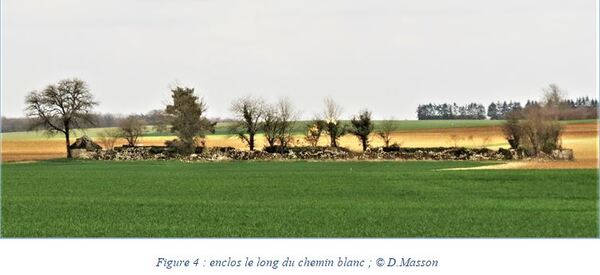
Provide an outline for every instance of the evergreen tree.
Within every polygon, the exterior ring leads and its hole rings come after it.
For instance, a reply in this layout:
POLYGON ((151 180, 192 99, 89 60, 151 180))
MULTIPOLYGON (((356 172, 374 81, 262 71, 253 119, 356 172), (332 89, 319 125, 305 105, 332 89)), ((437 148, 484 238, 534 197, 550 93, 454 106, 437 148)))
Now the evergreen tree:
POLYGON ((493 102, 488 106, 487 115, 490 119, 494 120, 498 119, 498 110, 497 105, 493 102))
POLYGON ((204 115, 207 109, 206 105, 201 98, 194 95, 194 89, 185 87, 177 87, 171 90, 173 103, 166 106, 165 112, 169 117, 171 127, 170 131, 174 133, 179 137, 178 150, 182 153, 188 154, 194 152, 195 148, 198 144, 198 138, 204 138, 206 132, 214 132, 214 126, 217 124, 208 120, 204 115))

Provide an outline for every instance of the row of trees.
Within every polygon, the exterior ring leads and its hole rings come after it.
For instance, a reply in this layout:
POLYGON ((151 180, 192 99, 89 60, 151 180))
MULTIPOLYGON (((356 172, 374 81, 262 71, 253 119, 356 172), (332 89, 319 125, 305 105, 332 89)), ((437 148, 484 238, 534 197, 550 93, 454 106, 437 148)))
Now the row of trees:
MULTIPOLYGON (((215 131, 216 122, 206 117, 207 106, 203 99, 195 95, 193 88, 177 87, 171 90, 172 101, 162 110, 157 110, 145 115, 135 115, 120 119, 118 129, 105 131, 99 137, 106 147, 112 147, 118 138, 124 138, 129 146, 136 146, 148 122, 179 137, 166 143, 182 153, 193 153, 198 146, 204 146, 203 140, 206 134, 215 131)), ((68 158, 72 157, 69 149, 71 130, 96 124, 93 108, 98 104, 84 81, 77 79, 67 79, 46 87, 41 91, 34 91, 26 96, 26 113, 33 127, 46 130, 50 134, 64 133, 68 158)), ((561 129, 558 121, 562 116, 570 101, 564 100, 563 92, 554 84, 545 90, 545 98, 542 103, 530 102, 523 108, 517 103, 494 104, 496 108, 488 108, 488 113, 504 117, 507 121, 504 127, 504 133, 512 148, 526 147, 535 155, 560 147, 560 137, 561 129)), ((230 109, 235 118, 230 130, 252 150, 256 149, 256 135, 262 132, 270 150, 285 149, 291 145, 299 114, 288 99, 282 99, 274 104, 270 104, 259 98, 248 96, 233 101, 230 109)), ((376 132, 370 111, 364 110, 353 116, 348 124, 341 120, 342 108, 330 98, 324 100, 324 111, 304 126, 305 140, 312 146, 318 146, 321 136, 327 136, 331 147, 338 147, 340 138, 347 134, 353 134, 359 141, 364 151, 369 147, 371 134, 375 132, 384 142, 386 147, 390 146, 392 134, 396 129, 393 120, 383 121, 376 132)), ((481 117, 485 110, 484 106, 473 103, 465 106, 449 105, 422 105, 419 109, 444 118, 452 118, 481 117)), ((598 103, 586 98, 572 102, 576 108, 591 108, 598 103)))
MULTIPOLYGON (((463 106, 459 106, 455 103, 449 104, 433 104, 431 103, 418 106, 417 111, 418 120, 463 119, 484 119, 501 120, 506 119, 507 114, 513 112, 522 112, 523 108, 520 102, 505 102, 493 102, 488 105, 487 112, 483 105, 475 103, 471 103, 463 106)), ((598 117, 597 106, 598 108, 598 100, 587 97, 581 97, 573 99, 564 99, 564 91, 559 103, 557 103, 559 110, 559 120, 593 119, 598 117)), ((529 100, 525 103, 525 108, 534 107, 534 106, 541 107, 545 104, 537 101, 529 100)), ((557 85, 551 84, 548 89, 562 91, 557 85)))
POLYGON ((382 121, 376 132, 372 117, 372 113, 368 110, 363 110, 351 118, 349 125, 347 125, 340 119, 342 114, 342 108, 330 98, 326 98, 324 102, 325 107, 322 116, 314 119, 306 125, 307 129, 305 139, 312 146, 317 146, 322 133, 327 134, 331 147, 338 147, 340 138, 346 134, 353 134, 359 141, 364 152, 370 146, 370 137, 373 132, 379 136, 383 141, 385 147, 389 147, 392 139, 392 133, 397 129, 393 119, 382 121))
POLYGON ((492 120, 498 120, 505 119, 506 115, 511 112, 519 112, 523 109, 522 108, 521 104, 518 102, 511 102, 513 101, 508 102, 508 104, 505 100, 504 102, 495 102, 497 103, 492 102, 488 107, 487 116, 492 120))
MULTIPOLYGON (((275 104, 268 104, 264 100, 249 96, 235 100, 232 104, 231 110, 236 119, 230 128, 251 150, 255 150, 256 136, 259 132, 263 132, 269 149, 274 151, 287 148, 293 141, 293 134, 296 128, 295 124, 299 114, 288 99, 281 99, 275 104)), ((369 147, 369 137, 375 128, 372 120, 370 111, 364 110, 352 118, 349 125, 340 120, 342 113, 342 108, 330 98, 326 98, 323 112, 305 125, 305 140, 312 146, 318 146, 320 138, 324 135, 328 135, 331 147, 338 147, 340 138, 348 133, 357 137, 364 151, 369 147)), ((394 124, 389 122, 384 122, 379 133, 387 147, 389 145, 394 124)))
POLYGON ((419 120, 428 120, 451 119, 486 119, 486 110, 484 106, 480 104, 474 103, 470 103, 463 106, 459 106, 455 103, 449 104, 446 103, 442 104, 434 104, 431 103, 423 105, 419 105, 417 109, 417 116, 419 120))
MULTIPOLYGON (((170 91, 172 100, 163 110, 153 111, 150 116, 134 115, 119 119, 118 128, 105 130, 99 136, 99 140, 105 147, 112 148, 119 138, 124 138, 129 146, 136 146, 148 122, 175 134, 179 138, 167 142, 167 146, 172 146, 182 153, 191 153, 199 146, 204 146, 203 139, 207 133, 215 131, 216 122, 209 120, 206 116, 207 106, 203 99, 195 95, 193 88, 176 87, 170 91)), ((99 125, 92 110, 97 104, 86 83, 79 79, 66 79, 51 85, 40 91, 34 91, 26 96, 26 113, 33 128, 46 130, 49 135, 61 133, 65 136, 65 142, 68 159, 72 157, 69 147, 73 129, 99 125)), ((263 100, 249 96, 232 101, 231 111, 236 118, 232 124, 231 131, 251 149, 255 150, 257 133, 263 133, 269 147, 282 149, 288 147, 292 142, 296 122, 299 114, 288 99, 281 99, 275 104, 268 104, 263 100)), ((328 134, 331 146, 338 147, 339 138, 346 134, 353 134, 358 138, 364 151, 369 147, 369 136, 375 130, 370 111, 365 110, 353 117, 348 126, 341 121, 342 108, 330 98, 325 100, 324 112, 306 125, 306 140, 313 146, 317 146, 322 134, 328 134)), ((378 133, 388 147, 395 124, 390 122, 384 122, 378 133)), ((110 123, 113 118, 104 116, 104 123, 110 123)))

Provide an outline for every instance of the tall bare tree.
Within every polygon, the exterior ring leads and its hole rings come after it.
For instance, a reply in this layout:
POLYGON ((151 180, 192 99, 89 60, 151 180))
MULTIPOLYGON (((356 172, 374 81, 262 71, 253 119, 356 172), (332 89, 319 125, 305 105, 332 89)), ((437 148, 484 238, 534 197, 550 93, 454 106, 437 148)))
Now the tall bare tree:
POLYGON ((544 107, 544 111, 550 118, 558 120, 560 116, 561 112, 563 112, 565 108, 564 100, 566 92, 561 89, 558 85, 554 84, 550 84, 548 87, 543 89, 544 96, 543 99, 544 107))
POLYGON ((276 109, 272 106, 265 104, 263 111, 263 116, 262 129, 264 133, 268 146, 273 147, 276 145, 279 129, 279 120, 276 109))
POLYGON ((288 98, 280 99, 276 106, 276 111, 278 120, 278 124, 277 139, 281 147, 288 147, 290 142, 293 140, 293 131, 294 123, 298 115, 291 102, 288 98))
POLYGON ((59 133, 64 134, 67 154, 67 158, 73 158, 69 147, 71 131, 76 128, 82 128, 94 124, 92 110, 97 104, 86 83, 78 78, 60 80, 57 84, 49 85, 42 91, 33 91, 26 96, 26 115, 32 119, 31 127, 35 129, 45 129, 50 136, 59 133))
POLYGON ((263 100, 258 98, 254 98, 249 96, 232 101, 231 110, 236 118, 236 122, 232 125, 231 130, 237 135, 239 139, 246 143, 251 151, 255 149, 255 135, 259 132, 261 120, 264 114, 264 108, 265 104, 263 100))
POLYGON ((334 147, 338 147, 338 139, 346 133, 346 129, 344 124, 339 120, 342 112, 342 108, 330 98, 326 98, 324 102, 325 102, 325 109, 323 115, 323 117, 326 123, 325 128, 329 136, 330 140, 330 146, 334 147))

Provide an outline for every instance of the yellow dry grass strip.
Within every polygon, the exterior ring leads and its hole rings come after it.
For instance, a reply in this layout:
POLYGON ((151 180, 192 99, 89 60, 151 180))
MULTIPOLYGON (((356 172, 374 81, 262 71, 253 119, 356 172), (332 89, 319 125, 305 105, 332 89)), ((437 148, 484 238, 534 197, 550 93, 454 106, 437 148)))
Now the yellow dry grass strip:
POLYGON ((598 161, 588 160, 584 160, 580 161, 517 161, 504 163, 493 165, 482 166, 474 167, 463 167, 453 168, 439 169, 446 171, 475 170, 495 170, 518 169, 599 169, 598 161))
POLYGON ((503 163, 499 164, 482 166, 472 167, 467 167, 449 168, 439 169, 439 171, 451 171, 472 170, 490 170, 511 169, 518 169, 523 168, 523 167, 525 163, 523 162, 511 162, 507 163, 503 163))

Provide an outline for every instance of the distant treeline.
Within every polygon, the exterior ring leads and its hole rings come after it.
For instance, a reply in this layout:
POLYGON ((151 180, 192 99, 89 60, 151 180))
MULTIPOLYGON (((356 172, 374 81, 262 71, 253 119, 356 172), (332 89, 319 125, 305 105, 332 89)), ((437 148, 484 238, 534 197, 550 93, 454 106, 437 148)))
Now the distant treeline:
MULTIPOLYGON (((493 102, 488 105, 487 112, 483 104, 471 103, 466 105, 460 106, 455 103, 430 104, 419 105, 417 109, 417 115, 419 120, 438 120, 461 119, 475 119, 482 120, 486 119, 499 120, 505 119, 506 114, 515 111, 520 111, 533 105, 540 105, 537 101, 528 100, 524 107, 518 102, 498 102, 493 102)), ((573 100, 571 99, 561 101, 559 108, 560 109, 559 116, 559 120, 594 119, 598 118, 597 105, 598 107, 598 100, 587 97, 581 97, 573 100)))
MULTIPOLYGON (((119 127, 120 125, 127 117, 126 115, 105 113, 103 114, 94 114, 93 117, 94 125, 85 125, 102 128, 109 127, 119 127)), ((145 124, 157 126, 157 130, 167 132, 166 128, 165 115, 163 110, 153 110, 144 114, 135 114, 134 116, 144 121, 145 124)), ((27 118, 12 118, 2 117, 2 126, 1 128, 2 132, 11 132, 30 131, 30 120, 27 118)), ((215 118, 214 121, 225 121, 219 118, 215 118)))
POLYGON ((10 132, 27 131, 29 128, 29 119, 27 118, 10 118, 2 117, 2 132, 10 132))
POLYGON ((482 104, 472 103, 463 106, 459 106, 455 103, 449 104, 446 103, 442 104, 434 104, 431 103, 423 105, 419 105, 417 110, 418 120, 428 120, 451 119, 486 119, 486 109, 482 104))
MULTIPOLYGON (((487 111, 487 116, 492 120, 500 120, 505 118, 505 115, 512 111, 519 111, 523 109, 520 103, 518 102, 511 102, 513 101, 508 102, 508 104, 505 100, 504 102, 493 102, 488 106, 487 111)), ((531 104, 529 100, 526 105, 531 104)))
POLYGON ((574 100, 567 100, 563 101, 559 107, 560 108, 559 117, 560 120, 589 119, 593 119, 598 118, 598 99, 590 99, 587 97, 582 97, 574 100))

